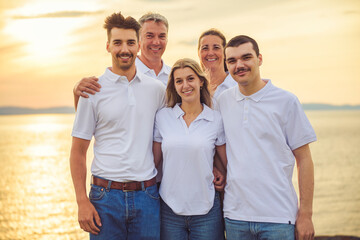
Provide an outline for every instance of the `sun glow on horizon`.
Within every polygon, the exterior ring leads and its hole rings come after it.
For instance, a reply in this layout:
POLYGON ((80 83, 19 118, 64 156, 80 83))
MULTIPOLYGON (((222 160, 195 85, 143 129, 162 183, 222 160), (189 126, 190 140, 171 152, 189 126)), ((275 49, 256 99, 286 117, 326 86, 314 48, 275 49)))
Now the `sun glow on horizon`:
POLYGON ((54 61, 58 61, 60 57, 64 57, 72 48, 70 46, 78 41, 74 34, 77 30, 87 26, 91 20, 89 17, 76 17, 79 15, 84 15, 98 12, 98 6, 93 3, 85 6, 79 3, 71 5, 66 1, 36 2, 8 12, 9 19, 3 31, 6 34, 23 48, 25 54, 21 57, 26 61, 31 61, 32 63, 47 64, 54 61))

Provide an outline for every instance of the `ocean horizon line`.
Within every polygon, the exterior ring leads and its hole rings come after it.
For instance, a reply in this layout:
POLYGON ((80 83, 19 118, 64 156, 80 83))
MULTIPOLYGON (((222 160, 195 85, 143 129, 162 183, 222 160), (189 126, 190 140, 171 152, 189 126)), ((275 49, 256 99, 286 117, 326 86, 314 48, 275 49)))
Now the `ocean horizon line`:
MULTIPOLYGON (((75 111, 74 107, 70 106, 51 107, 41 108, 36 108, 16 106, 0 106, 0 115, 11 115, 34 114, 67 114, 75 113, 75 111)), ((305 111, 318 110, 360 110, 360 105, 352 105, 348 104, 340 105, 327 104, 317 103, 303 103, 302 106, 305 111)))

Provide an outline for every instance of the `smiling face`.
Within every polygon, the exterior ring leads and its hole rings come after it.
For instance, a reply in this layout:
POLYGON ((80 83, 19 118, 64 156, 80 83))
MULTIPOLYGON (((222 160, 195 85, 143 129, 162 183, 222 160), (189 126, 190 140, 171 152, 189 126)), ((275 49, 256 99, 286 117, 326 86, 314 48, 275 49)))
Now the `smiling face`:
POLYGON ((203 37, 202 37, 200 41, 199 42, 199 48, 198 53, 200 60, 201 64, 203 68, 211 70, 211 69, 215 69, 224 68, 224 54, 223 41, 219 36, 213 35, 207 35, 203 37))
POLYGON ((135 68, 135 64, 134 64, 137 54, 139 50, 139 46, 135 30, 131 29, 115 28, 111 28, 111 36, 107 44, 107 50, 112 56, 112 65, 114 73, 123 73, 127 71, 131 68, 135 68))
POLYGON ((142 25, 140 32, 140 41, 141 55, 150 61, 155 61, 161 59, 162 56, 166 48, 167 42, 167 28, 163 22, 147 21, 142 25))
POLYGON ((184 67, 186 68, 180 68, 176 69, 173 73, 174 81, 175 88, 177 93, 181 98, 183 103, 200 103, 200 89, 203 85, 203 83, 194 71, 189 67, 184 67))
POLYGON ((246 88, 255 86, 261 81, 259 68, 262 63, 262 55, 257 56, 255 51, 251 42, 247 42, 236 47, 227 47, 225 51, 226 55, 226 61, 228 69, 231 75, 236 82, 241 86, 246 88))

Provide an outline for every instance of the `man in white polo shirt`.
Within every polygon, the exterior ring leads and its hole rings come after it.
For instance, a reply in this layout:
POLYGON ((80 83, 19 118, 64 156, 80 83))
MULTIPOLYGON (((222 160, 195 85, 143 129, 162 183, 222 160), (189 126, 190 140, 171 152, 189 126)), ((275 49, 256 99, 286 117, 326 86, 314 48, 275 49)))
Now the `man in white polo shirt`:
POLYGON ((256 41, 247 36, 241 35, 230 40, 225 49, 226 61, 230 73, 238 85, 223 92, 218 99, 219 109, 223 118, 225 132, 227 140, 227 156, 228 160, 227 173, 227 184, 225 189, 224 210, 227 240, 250 239, 286 240, 295 238, 295 227, 297 239, 314 239, 314 229, 312 221, 312 207, 314 183, 314 175, 313 164, 309 147, 309 143, 316 141, 316 135, 307 118, 300 103, 295 95, 274 86, 270 80, 261 80, 259 68, 262 63, 262 58, 256 41), (299 179, 299 187, 300 203, 298 208, 297 197, 292 182, 292 177, 296 160, 299 179))
POLYGON ((162 61, 162 56, 165 52, 168 40, 168 29, 169 27, 167 19, 161 14, 149 12, 143 15, 139 20, 141 26, 140 35, 140 44, 141 54, 137 58, 135 63, 138 70, 145 74, 162 82, 166 87, 168 80, 169 74, 172 68, 165 64, 163 60, 162 61))
POLYGON ((156 112, 164 106, 165 86, 161 83, 137 71, 134 63, 139 49, 139 23, 131 17, 124 18, 120 13, 114 13, 105 20, 104 26, 107 30, 108 37, 107 50, 112 55, 112 64, 99 79, 102 86, 102 91, 87 98, 80 97, 72 134, 73 138, 70 160, 71 172, 75 189, 78 206, 78 215, 80 227, 90 233, 90 239, 160 239, 159 195, 155 179, 157 172, 155 168, 152 151, 152 144, 154 120, 156 112), (94 157, 91 168, 92 176, 92 185, 88 199, 86 192, 86 153, 93 135, 95 139, 94 148, 94 157))
MULTIPOLYGON (((141 26, 139 44, 140 42, 140 55, 136 57, 135 63, 137 70, 144 74, 160 81, 166 86, 171 68, 170 66, 166 65, 162 59, 162 56, 165 52, 168 40, 168 31, 169 25, 167 20, 163 15, 156 13, 151 13, 151 12, 143 15, 139 20, 141 26)), ((80 96, 87 98, 89 93, 94 94, 100 91, 101 86, 98 82, 98 78, 94 77, 90 77, 84 78, 75 85, 73 90, 75 105, 75 110, 77 107, 77 103, 80 96)))

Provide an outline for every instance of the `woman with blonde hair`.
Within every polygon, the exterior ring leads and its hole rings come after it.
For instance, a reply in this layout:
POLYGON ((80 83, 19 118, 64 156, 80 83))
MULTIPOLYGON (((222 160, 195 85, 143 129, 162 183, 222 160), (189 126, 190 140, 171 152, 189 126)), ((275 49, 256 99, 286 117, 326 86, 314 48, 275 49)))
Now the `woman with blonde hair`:
POLYGON ((224 238, 219 194, 215 192, 213 182, 214 178, 212 173, 215 150, 219 156, 221 163, 226 167, 225 137, 220 113, 211 109, 212 101, 208 86, 208 81, 198 63, 191 59, 180 59, 174 65, 171 70, 166 91, 167 107, 160 110, 155 117, 154 142, 153 146, 155 165, 163 161, 163 176, 160 188, 160 194, 162 198, 161 207, 161 238, 168 240, 183 240, 187 239, 206 240, 220 240, 224 238))

